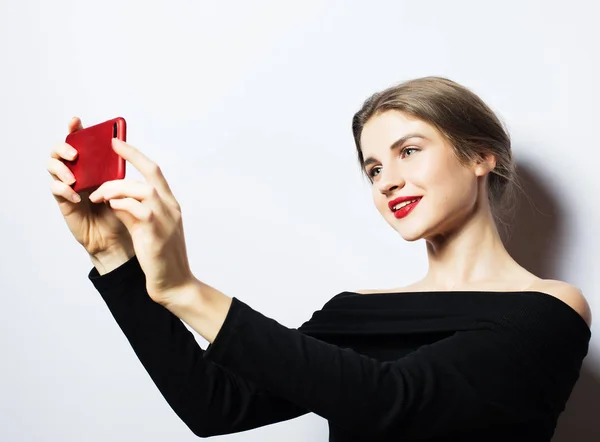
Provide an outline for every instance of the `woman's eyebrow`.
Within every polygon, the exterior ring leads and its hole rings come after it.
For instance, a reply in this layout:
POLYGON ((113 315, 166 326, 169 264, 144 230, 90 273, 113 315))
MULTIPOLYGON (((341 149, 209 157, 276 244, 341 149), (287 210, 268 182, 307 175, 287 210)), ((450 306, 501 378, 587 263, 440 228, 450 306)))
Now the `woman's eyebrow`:
MULTIPOLYGON (((405 143, 408 139, 413 138, 420 138, 426 140, 428 138, 421 134, 417 133, 412 133, 405 135, 397 140, 390 146, 390 151, 398 148, 405 143)), ((378 161, 374 157, 370 157, 364 160, 364 166, 365 168, 369 165, 378 161)))

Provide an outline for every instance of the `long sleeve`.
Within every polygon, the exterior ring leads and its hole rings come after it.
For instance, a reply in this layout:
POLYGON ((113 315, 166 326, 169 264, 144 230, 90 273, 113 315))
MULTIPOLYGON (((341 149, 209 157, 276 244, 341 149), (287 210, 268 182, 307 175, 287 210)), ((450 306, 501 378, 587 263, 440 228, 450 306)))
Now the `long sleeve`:
POLYGON ((194 337, 179 319, 169 311, 150 299, 146 291, 145 276, 136 257, 106 275, 99 275, 96 269, 92 269, 88 276, 100 294, 146 370, 170 406, 194 434, 203 437, 239 432, 294 418, 305 414, 309 411, 277 396, 204 357, 204 350, 200 347, 194 337))
POLYGON ((535 374, 523 368, 530 362, 534 368, 536 349, 527 349, 516 339, 482 322, 478 329, 458 331, 449 337, 421 348, 395 361, 380 361, 308 336, 297 330, 287 328, 251 308, 236 297, 233 302, 222 328, 204 357, 296 404, 325 418, 333 425, 352 434, 362 434, 372 440, 389 438, 426 439, 442 435, 457 434, 463 431, 518 424, 522 422, 548 419, 548 406, 541 391, 536 386, 535 374))

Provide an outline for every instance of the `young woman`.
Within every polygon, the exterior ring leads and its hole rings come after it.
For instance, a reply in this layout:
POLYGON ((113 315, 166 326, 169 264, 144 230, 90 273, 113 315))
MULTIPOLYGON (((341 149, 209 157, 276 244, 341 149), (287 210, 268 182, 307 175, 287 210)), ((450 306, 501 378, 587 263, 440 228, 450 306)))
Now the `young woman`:
MULTIPOLYGON (((359 161, 372 189, 375 206, 392 228, 408 241, 425 240, 430 268, 424 278, 407 287, 386 290, 345 291, 335 295, 298 329, 290 329, 265 316, 235 297, 231 298, 193 276, 188 263, 180 208, 158 166, 133 146, 114 140, 113 149, 145 175, 146 183, 124 180, 108 182, 81 199, 68 185, 74 181, 63 162, 78 155, 67 143, 53 148, 47 168, 53 178, 51 190, 72 233, 89 254, 95 267, 88 274, 142 363, 169 404, 196 435, 206 437, 244 431, 314 412, 328 420, 331 441, 549 441, 572 390, 589 347, 591 314, 581 290, 562 281, 541 279, 524 269, 507 253, 498 231, 499 214, 517 185, 508 135, 492 111, 471 91, 445 78, 427 77, 398 85, 369 97, 352 121, 359 161), (210 343, 204 351, 181 321, 186 322, 210 343)), ((82 128, 77 117, 69 125, 70 132, 82 128)))

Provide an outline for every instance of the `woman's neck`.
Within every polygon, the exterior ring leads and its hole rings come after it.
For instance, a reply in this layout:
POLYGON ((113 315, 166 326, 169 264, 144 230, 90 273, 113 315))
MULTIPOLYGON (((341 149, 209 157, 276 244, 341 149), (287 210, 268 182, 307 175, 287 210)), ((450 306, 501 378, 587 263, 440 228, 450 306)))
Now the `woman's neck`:
POLYGON ((449 290, 472 287, 479 287, 504 281, 517 280, 534 276, 521 267, 509 254, 506 249, 491 217, 482 216, 473 218, 462 226, 460 230, 453 233, 426 240, 429 266, 428 273, 418 284, 438 290, 449 290))

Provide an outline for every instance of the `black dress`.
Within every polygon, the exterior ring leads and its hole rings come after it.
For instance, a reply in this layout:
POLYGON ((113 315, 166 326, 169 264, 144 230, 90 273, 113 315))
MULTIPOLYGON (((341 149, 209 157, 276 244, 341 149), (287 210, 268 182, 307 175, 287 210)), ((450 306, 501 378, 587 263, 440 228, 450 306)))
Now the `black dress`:
POLYGON ((547 442, 552 438, 558 419, 578 378, 592 332, 579 314, 558 298, 539 292, 442 291, 378 294, 338 293, 298 329, 288 328, 259 313, 235 297, 223 325, 212 345, 204 351, 178 317, 150 299, 145 288, 145 276, 136 257, 102 277, 94 267, 88 275, 107 305, 139 359, 168 403, 194 434, 203 437, 239 432, 287 420, 312 412, 328 420, 331 441, 342 442, 360 441, 547 442))

